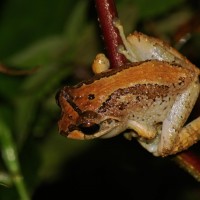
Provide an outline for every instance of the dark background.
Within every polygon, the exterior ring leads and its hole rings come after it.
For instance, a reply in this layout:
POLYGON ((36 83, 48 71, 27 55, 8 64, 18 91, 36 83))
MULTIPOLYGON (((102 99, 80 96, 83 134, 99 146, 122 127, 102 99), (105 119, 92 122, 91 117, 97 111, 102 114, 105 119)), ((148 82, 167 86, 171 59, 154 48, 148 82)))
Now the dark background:
MULTIPOLYGON (((55 101, 55 95, 58 89, 66 85, 72 85, 91 76, 91 64, 96 54, 104 51, 103 43, 97 21, 94 1, 51 0, 31 0, 27 1, 23 0, 6 0, 0 2, 0 61, 10 69, 38 69, 30 75, 16 76, 0 73, 0 121, 6 124, 8 131, 11 135, 18 154, 21 171, 26 185, 33 200, 46 199, 70 199, 74 198, 105 199, 109 198, 132 199, 153 199, 158 200, 163 199, 200 200, 200 185, 193 177, 178 166, 174 161, 174 157, 162 158, 156 158, 145 150, 135 141, 128 141, 122 135, 106 140, 78 141, 67 139, 58 134, 57 122, 60 116, 60 111, 55 101)), ((161 38, 176 47, 195 64, 199 65, 200 42, 199 37, 200 26, 198 13, 200 5, 199 1, 173 0, 166 0, 162 1, 156 0, 117 0, 116 4, 120 18, 127 34, 137 30, 150 35, 161 38), (185 42, 181 44, 177 32, 182 34, 185 42)), ((7 200, 19 199, 18 193, 15 186, 11 183, 6 186, 0 186, 0 199, 7 200)), ((7 176, 11 176, 3 156, 0 160, 0 173, 7 176)), ((0 135, 1 144, 1 152, 3 152, 6 145, 5 138, 0 135)), ((198 151, 199 145, 193 147, 198 151)))

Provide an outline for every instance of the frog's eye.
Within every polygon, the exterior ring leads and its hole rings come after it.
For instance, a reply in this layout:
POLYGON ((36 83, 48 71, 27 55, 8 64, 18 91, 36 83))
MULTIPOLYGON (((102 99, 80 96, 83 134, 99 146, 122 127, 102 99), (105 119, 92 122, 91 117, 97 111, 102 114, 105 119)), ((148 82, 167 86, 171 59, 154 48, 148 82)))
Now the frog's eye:
POLYGON ((85 124, 84 123, 82 124, 81 124, 77 127, 86 135, 92 135, 98 132, 100 128, 101 127, 97 124, 93 123, 87 124, 89 123, 85 124))
POLYGON ((86 135, 90 135, 94 134, 99 131, 100 127, 96 122, 98 121, 98 119, 99 115, 96 112, 88 110, 89 111, 86 111, 80 114, 78 121, 77 119, 78 128, 86 135))

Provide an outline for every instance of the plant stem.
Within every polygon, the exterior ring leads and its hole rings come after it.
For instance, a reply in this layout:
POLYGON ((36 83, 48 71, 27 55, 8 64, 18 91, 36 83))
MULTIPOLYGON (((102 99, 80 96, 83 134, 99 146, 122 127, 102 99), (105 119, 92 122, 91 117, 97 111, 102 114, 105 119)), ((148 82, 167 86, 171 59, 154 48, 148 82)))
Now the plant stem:
POLYGON ((19 173, 18 176, 17 174, 14 178, 13 176, 13 180, 15 184, 17 190, 21 200, 30 200, 25 184, 23 178, 19 173))
POLYGON ((187 151, 179 154, 175 157, 175 160, 179 165, 193 176, 196 180, 200 181, 200 160, 199 155, 198 155, 194 152, 190 150, 187 151))
POLYGON ((101 28, 105 46, 107 55, 110 62, 110 64, 111 68, 115 68, 125 64, 127 61, 125 57, 121 54, 118 52, 117 48, 121 43, 122 45, 122 41, 118 31, 114 26, 113 24, 113 20, 118 17, 117 11, 114 0, 95 0, 97 13, 99 22, 101 28))
POLYGON ((14 183, 21 200, 28 200, 30 199, 22 176, 20 170, 20 166, 18 158, 18 153, 17 153, 15 144, 13 140, 11 132, 9 128, 4 121, 0 119, 0 143, 2 151, 2 157, 12 178, 12 180, 14 183))

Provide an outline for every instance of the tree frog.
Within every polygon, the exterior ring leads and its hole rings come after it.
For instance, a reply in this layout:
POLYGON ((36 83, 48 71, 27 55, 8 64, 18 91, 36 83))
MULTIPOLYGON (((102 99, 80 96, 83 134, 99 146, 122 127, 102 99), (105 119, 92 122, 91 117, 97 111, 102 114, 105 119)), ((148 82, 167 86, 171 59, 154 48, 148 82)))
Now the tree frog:
POLYGON ((58 123, 60 133, 68 138, 79 139, 110 138, 124 132, 128 138, 136 138, 141 145, 155 156, 166 156, 175 154, 186 149, 195 143, 200 139, 200 117, 187 124, 185 124, 199 95, 200 88, 199 81, 199 69, 172 47, 160 40, 143 34, 138 32, 131 33, 126 39, 122 26, 118 20, 113 22, 118 29, 124 45, 118 47, 119 52, 123 54, 130 62, 116 69, 108 69, 109 62, 103 54, 98 55, 93 64, 93 70, 95 74, 91 79, 82 82, 74 86, 66 86, 57 93, 57 100, 58 104, 61 108, 61 118, 58 123))

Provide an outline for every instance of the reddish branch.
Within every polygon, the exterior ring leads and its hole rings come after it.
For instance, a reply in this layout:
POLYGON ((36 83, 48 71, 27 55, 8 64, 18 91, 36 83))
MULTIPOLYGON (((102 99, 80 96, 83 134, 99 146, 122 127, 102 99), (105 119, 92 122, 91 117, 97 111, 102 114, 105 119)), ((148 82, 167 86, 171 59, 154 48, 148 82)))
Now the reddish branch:
POLYGON ((199 181, 200 181, 200 159, 199 155, 198 155, 193 151, 189 150, 187 151, 179 154, 175 157, 175 161, 178 162, 179 165, 191 174, 199 181))
MULTIPOLYGON (((200 157, 199 144, 196 145, 199 145, 194 147, 196 148, 190 148, 190 149, 179 154, 175 157, 175 159, 177 162, 197 179, 200 181, 200 157)), ((194 120, 195 118, 199 117, 200 109, 200 97, 199 97, 193 110, 190 116, 190 120, 194 120)))
MULTIPOLYGON (((117 46, 121 44, 122 44, 121 38, 120 38, 118 30, 113 26, 113 18, 114 20, 118 16, 114 0, 95 0, 99 23, 99 24, 101 28, 104 41, 107 55, 109 59, 111 64, 111 68, 115 68, 119 66, 123 65, 127 62, 123 55, 119 54, 117 50, 117 46)), ((179 162, 179 164, 194 176, 198 179, 200 179, 200 158, 194 152, 190 151, 186 151, 177 155, 175 159, 179 162)))
POLYGON ((106 50, 107 56, 109 59, 111 66, 111 68, 115 68, 122 65, 126 63, 126 59, 125 58, 122 54, 118 53, 117 48, 121 43, 122 45, 122 41, 118 31, 113 25, 113 19, 117 18, 118 17, 117 10, 115 4, 113 0, 95 0, 96 4, 96 7, 98 16, 99 24, 101 28, 105 46, 106 50))

